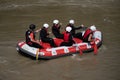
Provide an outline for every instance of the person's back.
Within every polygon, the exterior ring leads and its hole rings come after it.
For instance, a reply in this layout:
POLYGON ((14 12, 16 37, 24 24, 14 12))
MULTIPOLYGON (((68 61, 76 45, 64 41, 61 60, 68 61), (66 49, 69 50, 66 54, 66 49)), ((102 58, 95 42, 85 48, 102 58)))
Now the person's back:
POLYGON ((60 46, 72 46, 73 43, 75 43, 73 40, 72 36, 70 32, 72 29, 72 28, 68 26, 67 28, 66 26, 66 31, 63 33, 64 37, 63 38, 64 42, 62 42, 60 46))
POLYGON ((44 25, 43 23, 43 27, 40 32, 40 37, 42 41, 42 42, 49 43, 51 43, 49 44, 53 47, 57 47, 56 46, 53 39, 47 36, 50 34, 47 32, 47 30, 49 26, 46 22, 44 25))
POLYGON ((73 24, 69 24, 66 26, 70 26, 72 28, 71 33, 74 37, 75 33, 75 28, 73 24))
POLYGON ((60 32, 61 25, 60 25, 58 20, 54 20, 53 22, 52 31, 53 35, 57 38, 63 39, 63 36, 60 32))
POLYGON ((66 42, 69 42, 71 34, 69 32, 65 31, 63 34, 64 36, 63 40, 66 42))
POLYGON ((75 21, 73 20, 69 20, 69 24, 66 26, 70 26, 72 28, 71 33, 73 37, 81 39, 82 37, 82 33, 80 32, 76 33, 76 30, 82 29, 84 26, 83 24, 78 27, 75 27, 74 25, 75 21))
POLYGON ((83 36, 83 42, 91 42, 93 37, 93 31, 97 30, 96 29, 96 27, 94 26, 92 26, 86 30, 83 36))
POLYGON ((30 46, 38 48, 42 48, 42 47, 39 42, 35 40, 35 33, 34 32, 35 26, 36 25, 32 24, 28 27, 30 28, 26 31, 25 35, 26 39, 26 44, 28 44, 30 46))
POLYGON ((83 42, 89 42, 88 37, 89 39, 89 37, 92 33, 93 32, 89 29, 87 29, 84 34, 83 37, 83 42))
POLYGON ((48 34, 46 29, 47 28, 43 27, 40 32, 40 36, 42 41, 44 41, 45 38, 47 38, 48 34))
POLYGON ((29 36, 31 32, 30 30, 27 30, 25 34, 26 40, 27 45, 31 40, 30 40, 29 36))
POLYGON ((28 27, 30 28, 26 31, 25 35, 26 39, 26 43, 28 44, 32 42, 31 39, 32 36, 31 35, 32 33, 34 37, 32 38, 35 39, 35 35, 33 31, 35 29, 35 25, 33 24, 32 24, 28 27))

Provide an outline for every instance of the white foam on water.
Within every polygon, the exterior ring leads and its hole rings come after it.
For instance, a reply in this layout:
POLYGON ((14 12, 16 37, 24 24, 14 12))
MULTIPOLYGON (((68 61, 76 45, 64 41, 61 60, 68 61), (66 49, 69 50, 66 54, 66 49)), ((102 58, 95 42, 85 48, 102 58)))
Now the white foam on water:
POLYGON ((13 74, 20 74, 20 72, 15 70, 6 70, 9 72, 13 74))
POLYGON ((98 54, 103 53, 107 50, 107 47, 106 46, 102 44, 102 45, 98 50, 98 54))
POLYGON ((10 10, 18 8, 26 7, 33 6, 33 4, 26 4, 22 5, 21 3, 21 5, 15 4, 11 4, 4 6, 0 7, 0 10, 10 10))
POLYGON ((86 59, 86 58, 81 57, 76 54, 72 54, 71 59, 78 61, 82 61, 86 59))

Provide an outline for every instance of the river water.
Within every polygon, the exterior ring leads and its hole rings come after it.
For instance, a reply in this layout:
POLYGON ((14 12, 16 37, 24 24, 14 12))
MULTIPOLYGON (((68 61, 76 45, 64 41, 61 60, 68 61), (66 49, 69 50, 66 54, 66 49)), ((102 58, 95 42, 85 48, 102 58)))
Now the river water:
MULTIPOLYGON (((0 0, 0 80, 120 80, 120 73, 119 75, 120 69, 120 37, 119 33, 120 27, 120 1, 118 0, 0 0), (61 57, 56 59, 48 60, 34 60, 28 57, 24 56, 20 54, 16 51, 16 44, 20 41, 25 39, 24 34, 29 25, 29 24, 33 23, 37 25, 37 29, 41 27, 43 23, 49 23, 51 27, 52 25, 52 21, 55 19, 59 19, 62 24, 63 29, 66 24, 67 24, 69 19, 74 19, 75 21, 75 25, 78 26, 83 23, 85 26, 96 25, 97 28, 102 31, 103 35, 103 45, 99 48, 98 55, 94 56, 92 51, 88 54, 84 54, 83 56, 79 56, 79 54, 71 55, 73 56, 61 57)), ((51 30, 49 27, 49 31, 51 30)), ((39 36, 38 33, 37 36, 39 36)), ((52 33, 51 36, 52 38, 52 33)))

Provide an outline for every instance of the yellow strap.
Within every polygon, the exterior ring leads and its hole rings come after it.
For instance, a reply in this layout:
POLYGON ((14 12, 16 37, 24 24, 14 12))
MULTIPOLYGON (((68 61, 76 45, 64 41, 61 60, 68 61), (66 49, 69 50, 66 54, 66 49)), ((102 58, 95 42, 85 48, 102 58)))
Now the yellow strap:
POLYGON ((38 60, 39 54, 39 49, 37 49, 36 54, 36 60, 38 60))

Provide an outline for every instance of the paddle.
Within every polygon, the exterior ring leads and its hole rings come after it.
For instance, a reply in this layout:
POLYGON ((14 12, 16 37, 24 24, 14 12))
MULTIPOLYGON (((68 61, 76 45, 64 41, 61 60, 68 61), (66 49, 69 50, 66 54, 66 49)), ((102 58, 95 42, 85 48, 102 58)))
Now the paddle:
POLYGON ((38 60, 39 56, 39 49, 37 49, 36 54, 36 60, 38 60))
POLYGON ((83 54, 82 49, 81 51, 80 46, 78 46, 80 54, 81 56, 83 54))
MULTIPOLYGON (((97 55, 98 51, 97 46, 95 42, 95 40, 93 43, 94 55, 97 55)), ((76 43, 76 47, 80 48, 79 49, 80 55, 84 54, 83 53, 80 46, 76 43)))
POLYGON ((97 55, 98 49, 97 50, 97 45, 94 40, 93 42, 92 40, 91 45, 93 45, 94 55, 97 55))
POLYGON ((83 53, 79 45, 78 44, 77 42, 75 45, 75 48, 76 46, 79 50, 79 54, 82 55, 83 53))
POLYGON ((98 49, 97 50, 97 46, 94 40, 94 46, 93 44, 94 50, 94 55, 97 55, 98 49))

